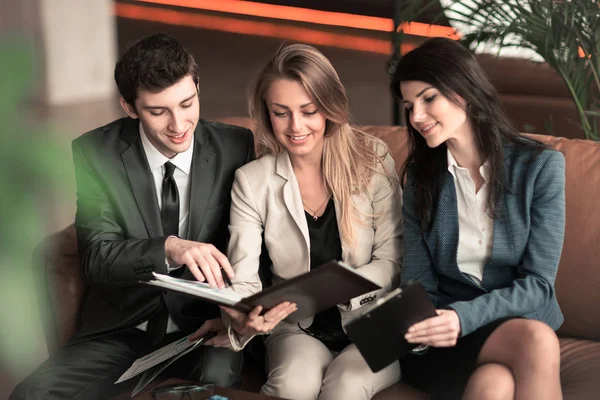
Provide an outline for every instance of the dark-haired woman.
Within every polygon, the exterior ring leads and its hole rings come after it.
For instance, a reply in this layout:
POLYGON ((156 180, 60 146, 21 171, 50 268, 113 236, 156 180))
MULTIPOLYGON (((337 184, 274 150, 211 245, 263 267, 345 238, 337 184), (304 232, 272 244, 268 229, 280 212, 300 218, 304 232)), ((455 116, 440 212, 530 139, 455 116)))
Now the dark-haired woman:
POLYGON ((470 52, 458 43, 448 39, 436 38, 407 54, 399 64, 392 88, 404 103, 411 151, 402 172, 404 194, 405 252, 401 281, 417 280, 424 285, 438 310, 438 315, 413 325, 405 336, 409 342, 428 346, 425 351, 412 353, 400 360, 404 376, 409 383, 442 399, 561 399, 559 342, 554 331, 564 320, 556 299, 554 284, 563 244, 565 215, 564 175, 565 169, 563 154, 519 134, 511 125, 500 107, 497 93, 470 52))

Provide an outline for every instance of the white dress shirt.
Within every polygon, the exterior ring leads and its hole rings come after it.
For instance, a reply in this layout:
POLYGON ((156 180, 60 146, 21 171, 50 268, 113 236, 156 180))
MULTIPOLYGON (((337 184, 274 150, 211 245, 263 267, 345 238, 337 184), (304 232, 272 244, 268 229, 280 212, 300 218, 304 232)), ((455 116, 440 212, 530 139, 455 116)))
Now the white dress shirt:
POLYGON ((493 219, 486 214, 489 188, 488 184, 490 167, 487 161, 478 169, 484 180, 482 187, 476 192, 475 184, 469 173, 468 169, 459 166, 449 150, 447 151, 448 169, 453 176, 456 191, 459 227, 459 237, 457 257, 458 266, 461 272, 470 276, 477 284, 481 284, 484 266, 491 255, 493 242, 493 219))
MULTIPOLYGON (((154 182, 159 208, 162 208, 162 185, 165 169, 164 164, 169 161, 176 166, 173 175, 178 188, 180 209, 179 216, 179 225, 178 236, 185 238, 187 233, 189 212, 189 202, 190 176, 194 145, 192 143, 188 149, 184 152, 176 154, 173 158, 169 159, 157 150, 148 139, 144 131, 142 124, 140 122, 140 134, 143 147, 154 182)), ((167 328, 167 333, 179 330, 170 316, 169 316, 167 328)), ((147 326, 147 321, 138 326, 139 329, 146 330, 147 326)), ((167 265, 169 271, 176 269, 171 266, 167 265)))
POLYGON ((159 208, 162 208, 162 184, 165 170, 164 166, 167 161, 169 161, 176 166, 173 175, 178 188, 180 209, 179 216, 179 229, 178 236, 184 238, 186 237, 189 212, 189 200, 190 178, 191 166, 193 154, 193 144, 184 152, 176 154, 172 159, 167 158, 154 147, 148 139, 140 123, 140 132, 143 148, 147 158, 150 170, 152 174, 155 186, 159 208))

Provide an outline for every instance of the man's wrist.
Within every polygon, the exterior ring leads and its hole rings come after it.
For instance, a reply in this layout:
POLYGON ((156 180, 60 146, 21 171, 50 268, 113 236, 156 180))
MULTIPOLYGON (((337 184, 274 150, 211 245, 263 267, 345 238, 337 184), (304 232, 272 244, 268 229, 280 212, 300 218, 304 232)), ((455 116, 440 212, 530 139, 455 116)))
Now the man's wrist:
POLYGON ((179 268, 183 265, 182 264, 178 264, 173 262, 170 258, 169 256, 170 252, 168 250, 168 245, 169 239, 174 238, 180 239, 177 235, 170 235, 166 238, 165 243, 165 262, 167 270, 167 272, 170 272, 179 268))
POLYGON ((175 238, 180 238, 176 235, 170 235, 165 239, 164 246, 165 254, 165 258, 169 259, 170 249, 170 248, 169 244, 172 243, 172 240, 169 240, 175 238))

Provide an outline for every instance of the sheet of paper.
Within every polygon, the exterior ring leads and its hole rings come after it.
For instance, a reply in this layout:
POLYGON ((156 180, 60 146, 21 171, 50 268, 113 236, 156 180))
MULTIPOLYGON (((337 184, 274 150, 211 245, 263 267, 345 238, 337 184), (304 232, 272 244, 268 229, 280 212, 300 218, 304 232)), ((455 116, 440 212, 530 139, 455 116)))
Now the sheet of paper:
POLYGON ((131 394, 132 398, 140 392, 156 377, 173 363, 186 354, 194 350, 198 346, 212 337, 214 335, 208 335, 195 342, 193 346, 189 347, 175 356, 164 361, 146 370, 141 376, 136 386, 133 390, 131 394))
POLYGON ((206 283, 181 279, 162 274, 153 273, 155 280, 144 282, 145 283, 190 294, 220 303, 232 306, 243 300, 243 296, 229 288, 221 289, 212 288, 206 283))
POLYGON ((137 359, 125 373, 123 373, 119 379, 114 383, 119 383, 137 375, 158 364, 178 354, 195 345, 198 341, 190 342, 187 337, 183 337, 147 355, 137 359))

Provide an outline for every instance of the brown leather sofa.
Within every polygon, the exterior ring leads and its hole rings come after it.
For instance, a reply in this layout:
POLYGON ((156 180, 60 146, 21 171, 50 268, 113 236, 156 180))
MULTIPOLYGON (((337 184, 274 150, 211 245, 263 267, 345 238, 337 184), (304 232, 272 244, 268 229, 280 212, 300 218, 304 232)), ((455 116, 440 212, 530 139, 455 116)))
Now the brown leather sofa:
POLYGON ((565 137, 571 139, 583 139, 584 135, 574 103, 566 85, 558 74, 546 63, 541 63, 513 57, 498 57, 488 54, 481 54, 476 56, 478 62, 487 75, 499 94, 502 106, 514 125, 521 131, 565 137))
MULTIPOLYGON (((565 400, 594 399, 599 397, 600 390, 600 299, 600 207, 597 200, 600 196, 600 143, 583 140, 573 140, 549 136, 536 136, 562 152, 566 158, 566 186, 567 218, 564 246, 556 284, 559 301, 565 317, 565 322, 559 330, 562 357, 561 364, 561 378, 565 400)), ((67 342, 77 327, 78 316, 85 287, 80 275, 74 228, 70 226, 46 239, 39 247, 36 255, 39 259, 39 273, 45 276, 40 305, 46 308, 44 315, 50 316, 44 325, 50 355, 67 342)), ((386 141, 399 168, 402 164, 407 154, 405 128, 390 126, 370 126, 363 129, 386 141)), ((401 382, 374 396, 376 400, 395 399, 419 399, 428 397, 401 382)), ((254 391, 259 389, 265 374, 254 364, 248 364, 243 389, 254 391)), ((233 118, 223 121, 252 128, 251 122, 246 118, 233 118)))

